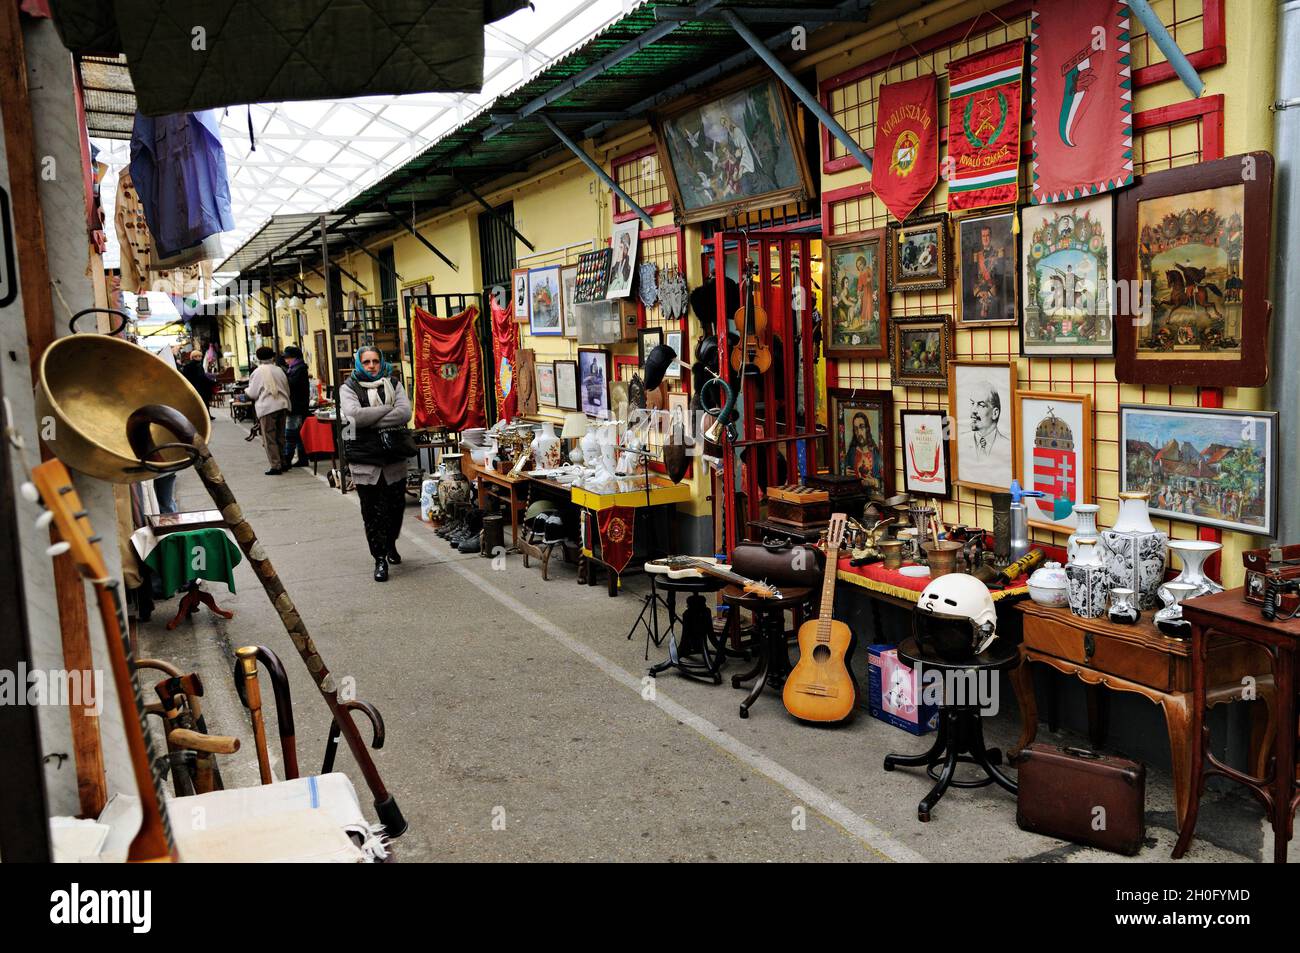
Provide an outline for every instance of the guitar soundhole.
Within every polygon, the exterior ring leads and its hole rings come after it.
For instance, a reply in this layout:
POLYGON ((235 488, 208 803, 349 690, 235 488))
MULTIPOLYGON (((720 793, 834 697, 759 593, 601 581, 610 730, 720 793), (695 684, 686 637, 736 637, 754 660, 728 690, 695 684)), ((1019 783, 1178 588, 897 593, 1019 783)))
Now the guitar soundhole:
POLYGON ((827 662, 830 658, 831 654, 830 648, 826 645, 820 644, 813 649, 812 654, 813 660, 819 664, 827 662))

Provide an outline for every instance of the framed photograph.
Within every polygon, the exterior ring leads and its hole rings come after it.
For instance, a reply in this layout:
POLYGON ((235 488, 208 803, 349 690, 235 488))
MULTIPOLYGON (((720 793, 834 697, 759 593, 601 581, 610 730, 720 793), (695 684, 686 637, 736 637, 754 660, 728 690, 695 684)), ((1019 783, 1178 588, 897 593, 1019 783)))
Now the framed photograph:
POLYGON ((560 266, 551 266, 542 268, 530 269, 528 273, 529 323, 530 334, 537 336, 560 336, 563 332, 561 312, 560 266))
POLYGON ((560 272, 562 307, 563 337, 576 339, 579 335, 576 308, 576 298, 578 267, 574 265, 561 267, 560 272))
POLYGON ((541 362, 536 364, 536 390, 538 402, 549 406, 557 406, 556 376, 554 366, 550 363, 541 362))
POLYGON ((1017 478, 1024 489, 1042 491, 1044 496, 1024 499, 1030 525, 1067 533, 1078 528, 1077 504, 1092 502, 1092 476, 1094 469, 1091 397, 1085 394, 1025 391, 1017 390, 1014 395, 1013 422, 1013 441, 1017 448, 1017 478))
POLYGON ((614 225, 611 238, 612 260, 609 275, 609 280, 605 297, 609 299, 625 297, 629 297, 636 274, 637 249, 639 237, 640 219, 634 218, 614 225))
POLYGON ((949 217, 946 212, 889 225, 887 231, 887 287, 890 292, 898 292, 944 289, 949 284, 949 217))
POLYGON ((580 409, 588 415, 602 419, 608 419, 612 416, 610 402, 610 353, 602 349, 591 349, 581 348, 578 354, 578 385, 580 409))
POLYGON ((1018 284, 1019 266, 1016 237, 1014 231, 1015 211, 997 214, 962 217, 956 223, 957 257, 959 264, 960 300, 961 308, 957 321, 963 325, 1012 325, 1018 322, 1018 284))
POLYGON ((893 454, 890 440, 893 418, 893 400, 891 391, 871 391, 828 388, 831 447, 831 469, 834 474, 853 476, 858 479, 869 496, 892 496, 894 480, 893 454))
POLYGON ((684 434, 688 441, 693 440, 694 435, 693 418, 690 408, 690 399, 687 394, 680 392, 669 392, 667 407, 670 414, 679 416, 683 424, 684 434))
POLYGON ((676 221, 687 224, 795 202, 813 194, 813 187, 792 103, 785 87, 774 77, 719 96, 714 92, 692 98, 682 108, 655 117, 653 125, 661 169, 674 205, 676 221))
POLYGON ((354 355, 353 340, 351 334, 336 334, 334 338, 334 353, 337 358, 352 358, 354 355))
MULTIPOLYGON (((1138 384, 1212 384, 1219 387, 1262 386, 1268 377, 1269 259, 1273 159, 1267 152, 1257 152, 1141 176, 1135 186, 1117 195, 1118 274, 1120 289, 1151 288, 1149 299, 1135 320, 1121 318, 1117 323, 1116 376, 1120 382, 1138 384)), ((1129 300, 1123 310, 1139 311, 1129 300)))
POLYGON ((643 328, 638 331, 638 349, 637 362, 638 366, 644 367, 646 358, 651 351, 657 346, 664 343, 664 334, 662 328, 656 327, 654 328, 643 328))
POLYGON ((841 238, 829 239, 824 242, 823 288, 830 320, 825 343, 825 353, 830 358, 886 357, 888 348, 887 320, 889 299, 885 289, 885 253, 886 229, 877 229, 841 238))
POLYGON ((947 416, 942 410, 921 410, 903 409, 899 411, 901 441, 903 456, 904 490, 910 493, 934 497, 947 497, 951 495, 951 481, 948 440, 945 430, 947 416))
POLYGON ((313 333, 314 351, 314 361, 317 380, 323 382, 330 382, 328 357, 329 351, 327 342, 328 338, 326 330, 317 330, 313 333))
POLYGON ((950 362, 949 414, 952 419, 952 482, 956 485, 991 492, 1006 492, 1015 476, 1014 426, 1012 420, 1014 412, 1013 398, 1016 386, 1015 360, 990 362, 961 359, 950 362))
POLYGON ((897 386, 932 387, 942 389, 948 386, 948 370, 952 346, 952 328, 950 315, 938 315, 919 318, 897 319, 890 324, 893 340, 890 357, 892 383, 897 386))
POLYGON ((577 362, 573 360, 553 360, 556 396, 555 404, 560 409, 576 411, 580 409, 577 381, 577 362))
POLYGON ((1021 208, 1022 312, 1021 353, 1027 356, 1069 357, 1110 356, 1114 350, 1114 325, 1110 296, 1113 262, 1112 197, 1108 194, 1089 199, 1021 208))
POLYGON ((514 318, 517 323, 528 323, 529 316, 528 269, 514 269, 511 273, 512 278, 514 318))
POLYGON ((683 351, 685 344, 685 334, 680 330, 665 330, 664 341, 674 352, 677 356, 671 364, 666 373, 666 377, 680 378, 683 372, 684 365, 682 361, 683 351))
POLYGON ((1278 414, 1274 412, 1178 407, 1161 408, 1121 403, 1119 424, 1120 492, 1150 492, 1149 506, 1151 515, 1263 536, 1276 536, 1278 517, 1278 414))

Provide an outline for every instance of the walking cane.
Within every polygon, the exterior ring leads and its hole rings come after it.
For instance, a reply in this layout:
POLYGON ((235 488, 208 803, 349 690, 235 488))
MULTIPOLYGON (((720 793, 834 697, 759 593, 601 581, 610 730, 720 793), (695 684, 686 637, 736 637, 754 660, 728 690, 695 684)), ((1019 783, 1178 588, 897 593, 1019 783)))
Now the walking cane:
MULTIPOLYGON (((254 668, 258 661, 265 665, 272 684, 276 707, 277 723, 286 780, 292 780, 300 777, 296 749, 296 739, 290 689, 287 674, 278 656, 268 646, 252 646, 254 668)), ((236 689, 243 704, 247 707, 249 703, 244 694, 244 680, 241 673, 243 655, 236 659, 234 675, 236 689)))
POLYGON ((257 759, 262 784, 271 784, 274 780, 270 765, 258 677, 256 651, 256 647, 241 647, 236 650, 236 674, 242 700, 251 713, 257 759))

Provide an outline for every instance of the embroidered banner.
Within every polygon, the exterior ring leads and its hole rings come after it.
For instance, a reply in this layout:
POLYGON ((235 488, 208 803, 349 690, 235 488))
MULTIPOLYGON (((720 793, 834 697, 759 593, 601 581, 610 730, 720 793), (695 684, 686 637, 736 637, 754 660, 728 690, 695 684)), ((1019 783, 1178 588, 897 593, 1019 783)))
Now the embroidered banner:
POLYGON ((635 508, 619 506, 612 506, 598 512, 598 523, 601 548, 601 560, 617 573, 621 573, 633 556, 634 540, 635 508))
POLYGON ((454 431, 485 425, 481 360, 474 327, 478 312, 473 306, 450 318, 437 318, 418 306, 413 308, 413 322, 415 369, 415 424, 417 428, 445 427, 454 431))
POLYGON ((512 420, 517 414, 517 395, 514 382, 517 365, 517 351, 519 340, 518 325, 514 322, 513 306, 501 307, 494 293, 489 299, 492 316, 493 345, 496 391, 497 419, 512 420))
POLYGON ((948 152, 953 161, 949 175, 947 206, 949 210, 974 209, 1016 203, 1018 196, 1018 176, 1021 133, 1021 84, 1023 71, 1024 39, 1019 39, 949 64, 950 93, 949 98, 948 152))
POLYGON ((1039 204, 1077 199, 1126 186, 1133 181, 1132 108, 1128 6, 1115 0, 1073 0, 1033 12, 1030 45, 1030 70, 1034 141, 1032 202, 1039 204))
POLYGON ((873 191, 900 221, 906 219, 937 184, 939 147, 938 127, 937 78, 933 73, 903 82, 880 87, 877 108, 876 142, 872 180, 873 191))

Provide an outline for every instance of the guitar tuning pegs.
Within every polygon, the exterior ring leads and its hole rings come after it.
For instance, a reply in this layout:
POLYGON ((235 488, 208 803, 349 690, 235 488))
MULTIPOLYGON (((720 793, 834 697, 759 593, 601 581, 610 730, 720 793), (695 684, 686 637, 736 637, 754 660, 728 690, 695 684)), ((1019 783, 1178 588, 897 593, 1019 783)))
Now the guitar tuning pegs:
POLYGON ((55 557, 67 553, 71 548, 69 543, 65 541, 59 541, 46 548, 46 556, 55 557))
POLYGON ((40 503, 40 495, 38 490, 34 484, 29 481, 24 481, 20 487, 20 492, 23 497, 30 502, 35 503, 40 503))
POLYGON ((35 519, 35 527, 39 530, 46 530, 53 520, 54 514, 50 510, 45 510, 35 519))

